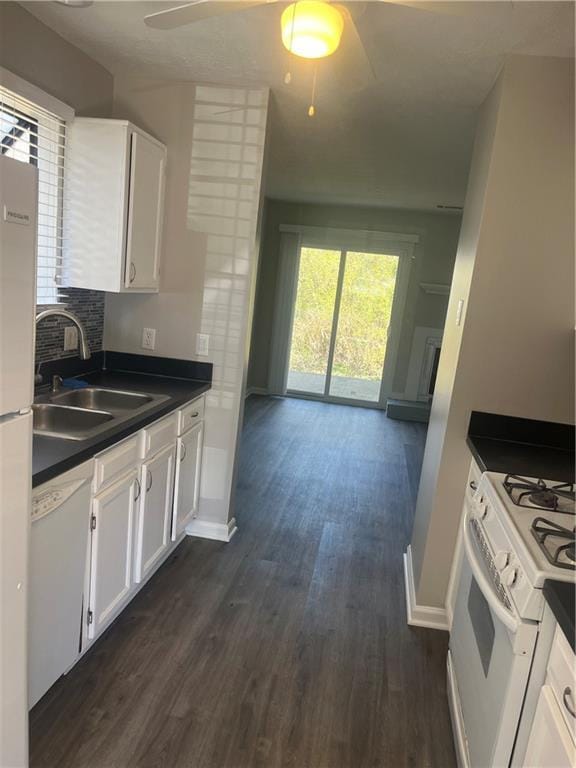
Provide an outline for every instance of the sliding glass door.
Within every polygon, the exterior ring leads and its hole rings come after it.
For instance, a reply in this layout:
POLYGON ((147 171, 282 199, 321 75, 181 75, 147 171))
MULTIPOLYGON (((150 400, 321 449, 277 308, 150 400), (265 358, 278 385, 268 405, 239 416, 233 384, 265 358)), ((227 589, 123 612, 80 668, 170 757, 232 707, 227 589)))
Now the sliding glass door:
POLYGON ((301 247, 296 296, 293 317, 287 385, 288 392, 310 395, 329 400, 349 400, 377 404, 381 397, 382 380, 398 274, 399 256, 376 253, 301 247))
POLYGON ((297 290, 290 349, 290 358, 287 383, 288 390, 320 395, 325 393, 328 380, 328 367, 334 323, 334 312, 339 282, 341 255, 340 250, 330 250, 302 247, 300 253, 297 290))

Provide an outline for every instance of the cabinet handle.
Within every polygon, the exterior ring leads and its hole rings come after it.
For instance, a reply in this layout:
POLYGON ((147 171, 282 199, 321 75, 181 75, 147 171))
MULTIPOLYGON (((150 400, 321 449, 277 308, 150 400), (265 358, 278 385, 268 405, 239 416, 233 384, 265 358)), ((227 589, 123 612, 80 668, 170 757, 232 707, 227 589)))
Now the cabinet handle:
POLYGON ((572 702, 572 691, 569 685, 564 689, 563 696, 563 702, 565 707, 572 717, 576 719, 576 711, 572 702))
POLYGON ((182 443, 182 453, 180 458, 180 462, 182 462, 185 458, 187 451, 186 444, 184 443, 182 443))
POLYGON ((148 474, 148 480, 146 490, 146 492, 149 492, 152 487, 153 482, 153 478, 152 474, 150 470, 147 470, 148 474))
POLYGON ((134 501, 136 501, 140 498, 141 492, 141 486, 140 482, 136 477, 135 481, 137 489, 137 492, 135 498, 134 496, 134 501))
POLYGON ((477 485, 476 481, 472 480, 471 482, 470 480, 469 486, 471 489, 471 490, 475 492, 476 491, 478 486, 477 485))
POLYGON ((130 274, 129 281, 131 284, 134 280, 136 276, 136 267, 133 261, 130 264, 130 274))
POLYGON ((199 412, 198 411, 191 413, 191 418, 195 418, 199 416, 199 412))

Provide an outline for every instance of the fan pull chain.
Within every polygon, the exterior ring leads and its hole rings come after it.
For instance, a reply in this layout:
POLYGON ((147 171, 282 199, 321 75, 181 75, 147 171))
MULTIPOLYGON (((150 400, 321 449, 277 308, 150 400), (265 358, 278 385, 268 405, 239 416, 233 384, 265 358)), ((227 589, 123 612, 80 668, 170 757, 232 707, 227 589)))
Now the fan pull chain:
POLYGON ((308 111, 308 117, 315 117, 315 107, 316 89, 317 79, 318 65, 315 61, 314 65, 312 87, 311 102, 308 111))
MULTIPOLYGON (((293 9, 292 24, 291 30, 290 45, 288 56, 289 58, 292 53, 292 49, 294 33, 295 20, 296 10, 298 2, 296 2, 293 9)), ((287 86, 291 83, 292 77, 291 73, 288 68, 288 70, 285 75, 284 82, 287 86)))

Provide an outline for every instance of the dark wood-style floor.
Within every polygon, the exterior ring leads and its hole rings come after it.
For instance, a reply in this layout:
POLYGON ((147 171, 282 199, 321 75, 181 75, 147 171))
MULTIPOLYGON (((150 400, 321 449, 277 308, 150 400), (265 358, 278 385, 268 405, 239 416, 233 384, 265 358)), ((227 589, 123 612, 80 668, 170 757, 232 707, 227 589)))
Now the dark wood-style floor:
POLYGON ((187 539, 85 658, 43 698, 31 713, 31 766, 67 768, 274 768, 278 765, 293 768, 450 768, 455 765, 445 687, 446 634, 406 626, 402 558, 410 533, 425 433, 423 426, 389 420, 380 411, 303 401, 251 397, 247 403, 237 497, 238 534, 229 544, 187 539))

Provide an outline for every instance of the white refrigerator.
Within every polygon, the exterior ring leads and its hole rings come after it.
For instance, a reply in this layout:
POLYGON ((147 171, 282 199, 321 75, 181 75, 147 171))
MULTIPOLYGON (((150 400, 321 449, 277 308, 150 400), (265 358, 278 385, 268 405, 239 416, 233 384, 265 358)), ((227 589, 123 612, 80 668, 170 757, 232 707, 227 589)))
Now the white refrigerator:
POLYGON ((20 768, 28 765, 27 636, 28 549, 30 522, 33 376, 37 210, 37 169, 33 166, 0 155, 0 767, 5 768, 20 768))

